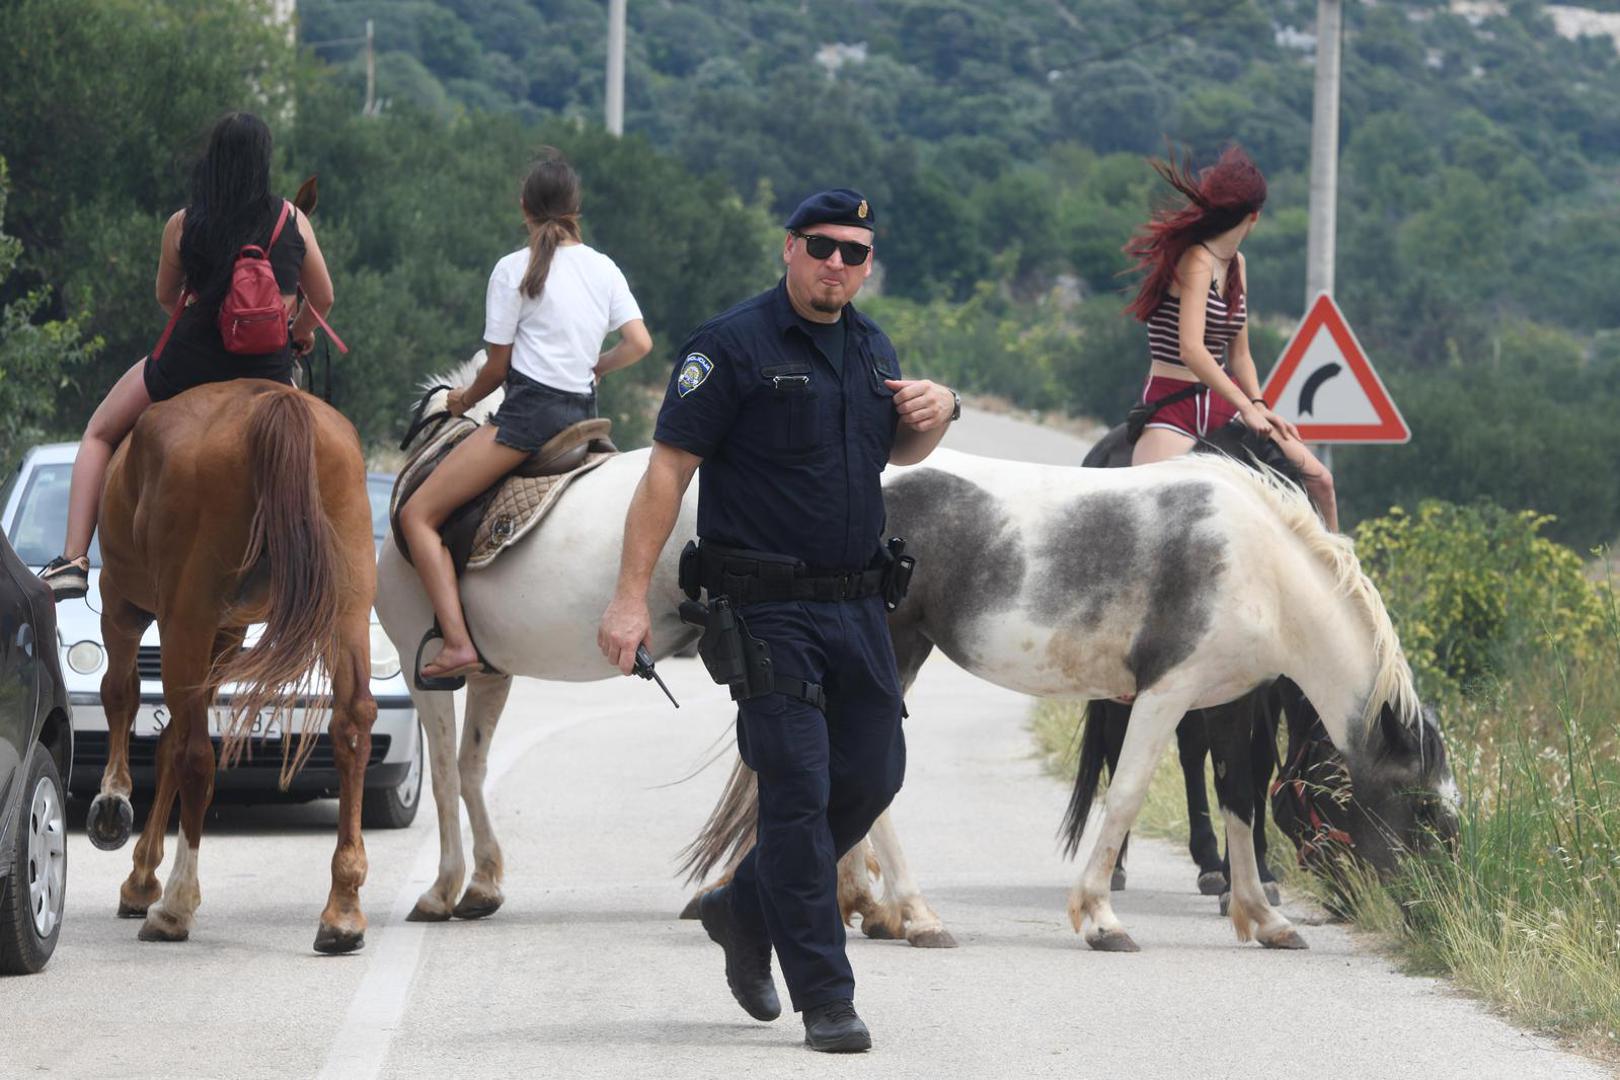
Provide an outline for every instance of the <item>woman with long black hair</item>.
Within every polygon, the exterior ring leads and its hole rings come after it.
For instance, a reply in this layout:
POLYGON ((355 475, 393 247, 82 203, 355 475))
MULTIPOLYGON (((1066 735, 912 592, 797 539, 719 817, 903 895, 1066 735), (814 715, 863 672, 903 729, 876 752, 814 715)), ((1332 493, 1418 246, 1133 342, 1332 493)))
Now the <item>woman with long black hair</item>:
POLYGON ((312 345, 315 325, 334 303, 331 281, 309 219, 270 191, 271 133, 263 121, 248 112, 233 112, 218 120, 193 171, 189 204, 169 218, 162 236, 155 291, 158 302, 171 319, 158 353, 135 362, 97 407, 81 440, 73 468, 64 552, 40 572, 58 600, 84 596, 87 591, 88 549, 94 531, 107 467, 114 451, 147 407, 199 384, 248 377, 292 382, 294 352, 306 353, 312 345), (245 354, 227 350, 216 317, 230 285, 237 255, 247 244, 262 247, 268 257, 287 317, 291 318, 301 289, 306 300, 289 332, 287 345, 266 354, 245 354))
POLYGON ((1297 427, 1276 414, 1262 397, 1249 343, 1246 266, 1239 247, 1257 223, 1268 192, 1263 175, 1241 148, 1233 146, 1213 165, 1196 174, 1172 161, 1152 161, 1153 169, 1187 200, 1185 205, 1157 213, 1125 248, 1146 274, 1128 311, 1148 326, 1151 368, 1141 401, 1151 412, 1133 449, 1133 466, 1188 453, 1199 439, 1227 423, 1239 422, 1261 438, 1270 438, 1302 475, 1305 486, 1328 527, 1337 532, 1337 511, 1332 476, 1300 438, 1297 427))

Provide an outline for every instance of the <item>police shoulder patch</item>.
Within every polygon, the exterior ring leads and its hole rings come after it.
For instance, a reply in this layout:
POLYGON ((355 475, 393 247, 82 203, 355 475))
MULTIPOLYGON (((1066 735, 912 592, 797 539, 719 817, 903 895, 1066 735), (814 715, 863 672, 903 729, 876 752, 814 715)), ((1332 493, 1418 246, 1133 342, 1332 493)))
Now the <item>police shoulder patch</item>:
POLYGON ((702 385, 713 369, 713 362, 704 354, 695 352, 686 356, 682 363, 677 379, 677 389, 679 397, 684 397, 702 385))

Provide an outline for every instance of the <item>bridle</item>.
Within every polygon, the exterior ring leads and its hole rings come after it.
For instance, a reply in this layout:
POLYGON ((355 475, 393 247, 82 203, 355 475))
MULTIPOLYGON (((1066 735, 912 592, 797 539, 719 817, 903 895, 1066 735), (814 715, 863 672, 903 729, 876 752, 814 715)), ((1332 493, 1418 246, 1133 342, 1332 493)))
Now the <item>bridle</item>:
POLYGON ((1297 841, 1297 858, 1300 866, 1305 867, 1310 859, 1326 851, 1331 844, 1350 850, 1355 848, 1355 841, 1349 832, 1331 824, 1322 817, 1308 793, 1311 783, 1304 774, 1311 763, 1306 762, 1312 747, 1329 741, 1325 726, 1319 716, 1293 753, 1291 761, 1286 765, 1278 758, 1278 775, 1270 790, 1270 799, 1275 800, 1280 792, 1287 791, 1294 807, 1296 818, 1308 825, 1309 832, 1297 841))
POLYGON ((430 427, 442 423, 451 417, 448 410, 430 415, 426 414, 428 404, 433 395, 441 390, 449 391, 455 389, 447 384, 439 383, 426 388, 415 406, 407 429, 399 445, 400 451, 405 451, 419 435, 430 427))

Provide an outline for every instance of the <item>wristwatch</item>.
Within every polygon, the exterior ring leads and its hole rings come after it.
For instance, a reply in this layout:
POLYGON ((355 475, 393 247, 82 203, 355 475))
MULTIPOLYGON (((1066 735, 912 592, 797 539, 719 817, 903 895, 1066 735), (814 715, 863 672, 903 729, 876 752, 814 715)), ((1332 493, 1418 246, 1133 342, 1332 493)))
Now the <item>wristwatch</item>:
POLYGON ((959 393, 951 389, 954 402, 954 406, 948 420, 952 422, 959 420, 961 416, 962 408, 962 401, 959 393))

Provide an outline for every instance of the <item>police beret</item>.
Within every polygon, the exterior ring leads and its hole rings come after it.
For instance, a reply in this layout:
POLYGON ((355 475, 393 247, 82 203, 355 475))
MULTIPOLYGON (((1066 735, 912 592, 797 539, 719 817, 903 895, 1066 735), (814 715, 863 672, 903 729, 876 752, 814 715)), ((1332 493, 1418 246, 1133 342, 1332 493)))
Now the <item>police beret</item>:
POLYGON ((870 229, 875 229, 875 214, 867 200, 857 191, 845 187, 820 192, 806 198, 791 215, 784 227, 789 230, 797 230, 820 224, 846 225, 870 229))

